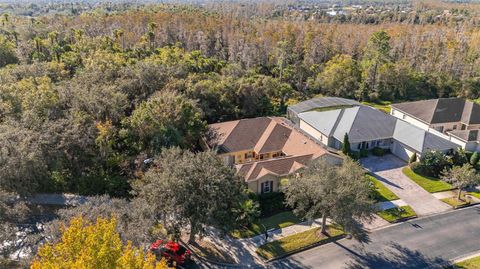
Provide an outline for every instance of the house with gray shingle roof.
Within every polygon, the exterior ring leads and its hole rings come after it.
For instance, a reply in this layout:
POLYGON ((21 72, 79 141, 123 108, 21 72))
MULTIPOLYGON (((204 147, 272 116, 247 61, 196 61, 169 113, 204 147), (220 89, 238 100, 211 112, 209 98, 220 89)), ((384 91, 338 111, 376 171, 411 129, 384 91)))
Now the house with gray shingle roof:
POLYGON ((455 143, 468 151, 480 151, 479 143, 478 139, 475 135, 480 128, 480 105, 468 100, 460 98, 441 98, 434 99, 394 104, 391 107, 391 115, 410 123, 424 130, 455 143))
POLYGON ((331 110, 323 109, 319 111, 315 110, 306 111, 298 114, 298 124, 301 129, 325 145, 332 148, 341 149, 345 134, 348 134, 349 139, 352 150, 356 151, 361 150, 370 150, 376 147, 391 150, 392 153, 405 160, 407 160, 414 153, 421 155, 427 151, 436 150, 444 152, 457 148, 458 145, 442 137, 435 135, 412 124, 394 117, 372 107, 359 104, 346 107, 331 107, 331 110))

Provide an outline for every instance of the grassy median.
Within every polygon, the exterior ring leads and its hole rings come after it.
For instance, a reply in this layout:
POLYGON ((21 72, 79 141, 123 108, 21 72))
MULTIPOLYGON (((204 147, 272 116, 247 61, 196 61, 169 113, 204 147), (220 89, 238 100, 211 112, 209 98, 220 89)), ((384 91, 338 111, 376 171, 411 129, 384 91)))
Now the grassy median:
POLYGON ((377 216, 378 215, 382 218, 391 223, 394 223, 400 221, 404 219, 409 219, 417 216, 416 215, 415 211, 409 206, 400 206, 402 207, 397 207, 377 212, 377 216))
POLYGON ((410 167, 406 167, 401 171, 408 177, 413 181, 419 185, 424 189, 429 192, 432 193, 451 190, 452 189, 452 185, 437 178, 429 177, 420 175, 411 170, 410 167))
POLYGON ((327 230, 328 236, 320 233, 320 228, 316 228, 312 229, 306 231, 282 238, 282 239, 267 243, 259 247, 256 251, 258 255, 268 260, 288 254, 295 251, 303 249, 316 244, 320 245, 322 244, 331 242, 340 238, 345 234, 339 227, 329 225, 327 230))

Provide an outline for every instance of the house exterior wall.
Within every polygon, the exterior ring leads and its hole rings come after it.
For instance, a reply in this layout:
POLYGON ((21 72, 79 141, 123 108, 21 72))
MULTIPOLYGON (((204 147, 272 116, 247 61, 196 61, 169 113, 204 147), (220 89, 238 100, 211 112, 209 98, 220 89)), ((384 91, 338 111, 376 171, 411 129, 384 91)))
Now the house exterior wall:
POLYGON ((261 184, 265 182, 272 181, 273 181, 272 192, 278 192, 279 188, 279 184, 280 180, 279 178, 273 175, 268 174, 256 180, 250 181, 248 183, 248 188, 253 192, 260 194, 262 190, 261 189, 261 184))
POLYGON ((329 146, 329 138, 327 135, 323 134, 307 123, 305 121, 301 120, 300 121, 300 126, 299 124, 300 129, 301 129, 316 139, 323 144, 327 146, 329 146))
POLYGON ((390 115, 395 116, 395 117, 403 120, 413 125, 423 129, 426 130, 430 129, 429 128, 429 125, 421 121, 402 112, 392 107, 390 115))
POLYGON ((263 158, 258 154, 257 154, 252 150, 249 150, 245 151, 241 151, 225 153, 220 155, 224 160, 224 163, 231 165, 232 164, 240 164, 253 161, 264 160, 274 158, 275 153, 279 156, 283 154, 281 151, 275 152, 271 152, 260 154, 264 156, 263 157, 263 158), (245 154, 252 156, 251 158, 247 158, 246 159, 245 154), (226 160, 229 158, 229 161, 226 160), (234 160, 234 162, 231 161, 234 160))

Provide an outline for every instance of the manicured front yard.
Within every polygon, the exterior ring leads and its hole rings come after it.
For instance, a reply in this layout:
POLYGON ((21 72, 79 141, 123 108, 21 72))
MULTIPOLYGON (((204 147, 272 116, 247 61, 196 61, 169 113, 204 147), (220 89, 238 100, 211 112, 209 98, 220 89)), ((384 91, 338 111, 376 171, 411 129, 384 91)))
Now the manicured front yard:
POLYGON ((423 176, 418 174, 413 171, 408 167, 404 167, 402 171, 408 177, 427 191, 431 193, 450 190, 452 189, 452 185, 437 178, 423 176))
POLYGON ((282 228, 293 225, 302 221, 297 217, 290 211, 285 212, 279 213, 270 217, 261 219, 256 223, 252 224, 249 228, 250 229, 235 230, 231 232, 231 235, 236 238, 248 238, 260 234, 264 232, 262 224, 267 230, 272 229, 277 229, 282 228))
POLYGON ((382 218, 391 223, 397 222, 403 219, 411 218, 416 217, 416 214, 413 209, 409 206, 403 206, 401 207, 388 209, 386 210, 377 212, 377 216, 378 215, 382 218))
POLYGON ((399 199, 400 198, 396 195, 378 180, 370 174, 366 174, 367 179, 369 179, 374 185, 375 190, 374 195, 374 199, 379 202, 390 201, 399 199))
POLYGON ((256 250, 257 254, 266 259, 270 259, 284 255, 292 252, 298 250, 311 246, 315 244, 321 244, 331 242, 340 238, 345 233, 337 227, 329 226, 327 230, 328 236, 324 235, 319 232, 320 228, 316 228, 312 229, 306 231, 282 238, 282 239, 267 243, 261 246, 256 250))
POLYGON ((453 268, 462 269, 480 269, 480 256, 478 256, 455 264, 453 268))

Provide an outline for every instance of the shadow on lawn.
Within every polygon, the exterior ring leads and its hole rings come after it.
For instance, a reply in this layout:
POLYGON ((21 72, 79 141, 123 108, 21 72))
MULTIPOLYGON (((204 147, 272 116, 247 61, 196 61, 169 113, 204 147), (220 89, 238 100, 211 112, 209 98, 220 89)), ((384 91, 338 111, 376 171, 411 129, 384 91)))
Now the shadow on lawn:
POLYGON ((352 269, 374 268, 379 269, 383 268, 387 269, 406 269, 429 268, 447 268, 452 265, 450 262, 439 257, 430 258, 422 254, 421 252, 409 249, 396 243, 391 243, 384 251, 379 253, 367 252, 361 250, 355 251, 347 248, 337 243, 336 244, 345 249, 346 249, 353 260, 347 263, 345 268, 352 269))

